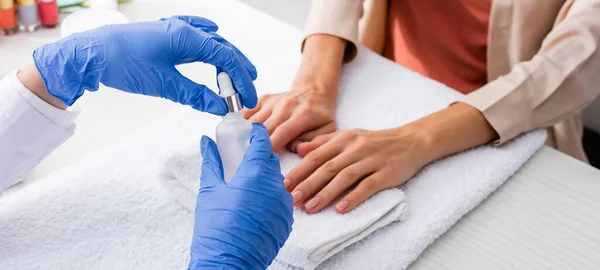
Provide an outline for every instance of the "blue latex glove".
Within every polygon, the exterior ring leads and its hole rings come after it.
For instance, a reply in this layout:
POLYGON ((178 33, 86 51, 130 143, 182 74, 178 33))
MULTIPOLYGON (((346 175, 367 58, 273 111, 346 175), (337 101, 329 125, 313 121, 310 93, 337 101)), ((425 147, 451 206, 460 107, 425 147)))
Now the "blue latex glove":
POLYGON ((201 152, 203 156, 201 186, 197 201, 193 240, 190 250, 191 258, 189 269, 265 269, 273 260, 291 232, 293 220, 292 214, 293 200, 285 188, 278 158, 272 151, 272 147, 267 130, 262 124, 254 124, 249 147, 236 174, 228 184, 224 182, 223 169, 216 144, 209 138, 204 136, 201 141, 201 152))
POLYGON ((208 19, 190 16, 176 16, 157 21, 105 26, 88 31, 71 35, 57 42, 42 46, 34 51, 33 56, 35 64, 43 79, 49 93, 70 106, 87 90, 96 91, 100 83, 127 92, 165 98, 204 111, 220 115, 227 114, 226 103, 214 92, 205 86, 193 82, 178 72, 175 66, 180 64, 200 61, 210 64, 229 73, 237 90, 241 95, 244 106, 251 108, 258 102, 253 82, 257 75, 255 67, 240 51, 216 33, 218 26, 208 19))

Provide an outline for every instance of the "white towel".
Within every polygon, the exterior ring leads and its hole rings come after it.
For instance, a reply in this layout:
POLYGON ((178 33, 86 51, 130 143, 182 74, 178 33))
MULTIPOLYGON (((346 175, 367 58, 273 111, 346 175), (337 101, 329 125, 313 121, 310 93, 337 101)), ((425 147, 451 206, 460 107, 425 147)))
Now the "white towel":
MULTIPOLYGON (((193 214, 171 198, 158 181, 163 160, 175 151, 199 142, 201 134, 213 134, 219 118, 187 109, 182 110, 159 120, 152 126, 102 154, 87 158, 81 162, 6 197, 0 197, 0 269, 184 269, 188 263, 193 221, 193 214)), ((545 139, 545 131, 536 131, 520 137, 500 147, 484 146, 435 162, 423 170, 403 187, 410 210, 410 216, 406 221, 394 223, 373 233, 361 241, 341 251, 320 265, 317 269, 405 269, 432 242, 497 188, 541 147, 545 139)), ((357 60, 345 66, 341 83, 339 109, 348 115, 338 115, 341 128, 356 127, 375 129, 401 125, 442 108, 461 96, 457 93, 440 84, 424 78, 389 61, 361 49, 357 60)), ((256 86, 262 93, 286 90, 299 63, 299 56, 296 50, 292 58, 284 64, 258 65, 260 76, 256 86)), ((289 267, 276 259, 271 268, 282 269, 289 267)))
MULTIPOLYGON (((359 241, 375 231, 396 221, 401 221, 407 218, 407 207, 404 193, 398 188, 393 188, 378 193, 352 211, 343 215, 337 214, 332 205, 317 214, 309 215, 297 207, 294 211, 294 218, 293 231, 278 256, 278 260, 283 263, 295 267, 305 269, 313 269, 321 263, 343 249, 359 241)), ((201 157, 196 144, 183 151, 174 154, 165 161, 165 170, 161 177, 160 182, 174 199, 190 210, 194 210, 199 187, 201 157)), ((282 173, 286 174, 301 160, 298 156, 283 150, 279 155, 282 161, 281 165, 282 173)))
POLYGON ((195 210, 198 191, 200 187, 200 182, 202 158, 197 143, 187 148, 171 155, 167 158, 162 166, 164 171, 161 174, 159 180, 161 184, 172 198, 180 203, 186 208, 191 211, 195 210))
MULTIPOLYGON (((383 228, 360 242, 343 250, 318 267, 324 269, 404 269, 421 254, 424 249, 497 188, 542 146, 546 136, 544 131, 533 131, 501 147, 483 146, 437 161, 425 168, 408 182, 402 189, 406 195, 410 213, 408 219, 383 228)), ((363 48, 359 48, 357 59, 343 68, 336 116, 339 129, 360 128, 374 130, 396 127, 411 122, 435 111, 446 107, 457 100, 463 95, 437 82, 423 78, 417 79, 419 75, 402 67, 363 48)), ((290 266, 285 246, 270 269, 296 269, 290 266)), ((291 77, 295 69, 287 70, 285 64, 271 65, 275 70, 265 72, 283 74, 291 77)), ((271 87, 284 87, 276 84, 271 87)), ((291 56, 282 58, 288 60, 291 56)))

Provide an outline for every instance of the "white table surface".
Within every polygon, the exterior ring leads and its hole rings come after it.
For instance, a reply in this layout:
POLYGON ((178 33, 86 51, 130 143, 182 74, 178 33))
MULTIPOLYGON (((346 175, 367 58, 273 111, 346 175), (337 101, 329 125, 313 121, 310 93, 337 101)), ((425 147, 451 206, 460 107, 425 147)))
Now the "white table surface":
MULTIPOLYGON (((600 171, 545 146, 502 187, 428 248, 409 269, 593 269, 600 267, 600 171)), ((6 192, 1 196, 6 196, 23 188, 28 182, 37 181, 61 168, 74 164, 83 157, 113 143, 175 109, 177 105, 164 100, 126 94, 110 89, 103 89, 96 93, 86 93, 75 105, 84 109, 78 121, 78 129, 76 135, 45 159, 26 179, 26 183, 6 192)), ((121 10, 133 21, 152 20, 165 16, 180 14, 204 15, 216 21, 221 27, 220 32, 243 50, 254 61, 264 61, 277 54, 277 50, 267 54, 255 47, 261 43, 248 37, 251 29, 238 30, 245 25, 243 21, 235 20, 236 16, 222 16, 222 9, 238 2, 231 0, 207 1, 181 0, 169 1, 136 0, 121 6, 121 10)), ((31 62, 31 51, 42 44, 58 39, 60 34, 58 29, 44 30, 31 34, 25 33, 10 37, 0 37, 0 77, 31 62)), ((301 36, 301 31, 270 19, 274 32, 274 37, 263 38, 262 42, 278 42, 282 52, 297 47, 301 36)), ((194 80, 214 87, 214 70, 204 66, 193 65, 181 67, 182 72, 194 80)))

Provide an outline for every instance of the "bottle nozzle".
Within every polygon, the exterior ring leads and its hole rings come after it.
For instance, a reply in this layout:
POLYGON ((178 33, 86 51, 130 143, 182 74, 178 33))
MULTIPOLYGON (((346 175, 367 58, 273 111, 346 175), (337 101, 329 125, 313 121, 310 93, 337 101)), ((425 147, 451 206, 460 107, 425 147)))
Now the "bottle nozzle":
POLYGON ((220 92, 220 96, 226 101, 228 108, 228 112, 234 112, 241 111, 243 108, 238 92, 235 89, 231 80, 230 76, 225 72, 221 72, 217 75, 217 79, 219 86, 220 92))

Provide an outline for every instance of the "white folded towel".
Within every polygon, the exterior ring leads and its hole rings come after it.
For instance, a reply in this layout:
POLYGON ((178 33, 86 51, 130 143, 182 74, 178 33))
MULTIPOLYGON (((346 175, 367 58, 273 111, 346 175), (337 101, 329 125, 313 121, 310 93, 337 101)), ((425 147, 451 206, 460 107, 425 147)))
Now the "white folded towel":
MULTIPOLYGON (((186 269, 189 259, 189 248, 193 227, 193 214, 172 199, 159 182, 164 158, 190 145, 198 144, 201 134, 213 134, 219 118, 188 109, 182 110, 157 121, 154 125, 98 156, 93 156, 8 196, 0 197, 0 269, 18 270, 23 269, 186 269)), ((520 137, 500 147, 484 146, 437 161, 424 169, 403 187, 410 210, 410 216, 406 221, 394 223, 373 233, 359 242, 339 252, 321 264, 317 269, 405 269, 431 243, 502 184, 507 179, 542 146, 545 139, 545 131, 536 131, 520 137)), ((461 95, 444 86, 420 76, 361 48, 357 60, 345 66, 341 82, 338 120, 340 128, 360 127, 370 129, 380 129, 401 125, 447 106, 461 95)), ((290 56, 280 55, 281 59, 290 59, 284 64, 256 65, 260 73, 256 88, 262 93, 280 91, 288 88, 301 58, 296 50, 290 56)), ((289 265, 276 258, 272 269, 290 269, 289 265)))
MULTIPOLYGON (((305 269, 313 269, 325 260, 347 247, 359 241, 379 229, 396 221, 401 221, 407 218, 407 207, 404 193, 398 188, 393 188, 378 193, 352 211, 343 215, 337 214, 332 205, 316 214, 309 215, 297 207, 294 211, 294 218, 293 231, 278 256, 279 261, 294 267, 305 269)), ((167 159, 165 163, 165 169, 161 176, 160 182, 173 198, 191 211, 194 210, 199 187, 201 157, 196 144, 183 151, 176 153, 167 159)), ((300 161, 300 157, 283 150, 280 154, 282 173, 286 174, 300 161)))
MULTIPOLYGON (((363 240, 341 251, 317 267, 323 269, 404 269, 421 254, 423 250, 464 215, 475 207, 506 180, 543 145, 546 137, 545 131, 541 130, 526 134, 501 147, 483 146, 434 162, 425 168, 402 187, 407 199, 410 215, 405 221, 395 223, 379 230, 363 240)), ((461 98, 461 94, 437 82, 427 79, 363 48, 359 48, 358 56, 354 61, 344 67, 341 81, 336 115, 339 129, 361 128, 371 130, 386 129, 406 124, 445 107, 461 98)), ((284 78, 292 78, 296 68, 288 69, 286 63, 271 65, 273 70, 261 70, 267 74, 279 74, 284 78)), ((292 269, 285 245, 270 269, 292 269)), ((274 79, 268 87, 282 88, 287 85, 274 79)), ((280 57, 289 62, 293 57, 280 57)))
POLYGON ((200 186, 200 182, 202 158, 197 144, 194 144, 186 149, 169 156, 165 161, 163 165, 163 171, 160 176, 159 182, 165 189, 171 197, 180 203, 186 208, 191 211, 195 210, 197 197, 200 186))

